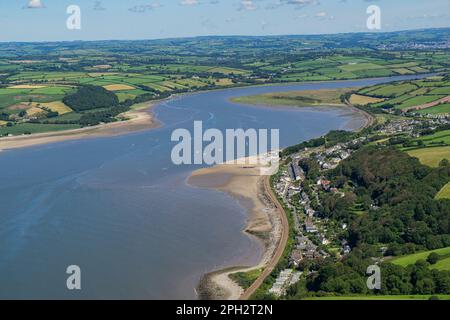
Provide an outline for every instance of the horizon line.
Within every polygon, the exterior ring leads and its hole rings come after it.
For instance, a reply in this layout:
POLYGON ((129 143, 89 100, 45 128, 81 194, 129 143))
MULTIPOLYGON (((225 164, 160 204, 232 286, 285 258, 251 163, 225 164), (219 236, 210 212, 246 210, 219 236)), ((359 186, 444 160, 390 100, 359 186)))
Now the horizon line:
POLYGON ((212 35, 183 36, 175 37, 160 38, 122 39, 102 39, 84 40, 80 39, 74 40, 50 40, 28 41, 4 41, 0 40, 0 44, 10 44, 33 43, 65 43, 88 42, 108 42, 119 41, 123 42, 146 41, 177 40, 215 37, 219 38, 236 37, 260 38, 269 37, 286 37, 317 36, 335 36, 353 34, 357 35, 370 34, 376 35, 379 34, 385 34, 420 31, 435 30, 443 30, 450 29, 450 26, 446 27, 417 28, 407 29, 403 29, 388 31, 365 31, 345 32, 331 33, 309 34, 308 33, 302 34, 288 34, 254 35, 237 34, 233 35, 212 35))

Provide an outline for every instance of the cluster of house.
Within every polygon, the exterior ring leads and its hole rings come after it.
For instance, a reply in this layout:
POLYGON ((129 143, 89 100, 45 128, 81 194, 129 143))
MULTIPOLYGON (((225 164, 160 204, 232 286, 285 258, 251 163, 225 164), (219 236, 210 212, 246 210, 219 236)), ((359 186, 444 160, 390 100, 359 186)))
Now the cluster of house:
MULTIPOLYGON (((316 156, 316 158, 320 166, 324 170, 333 169, 337 167, 342 160, 349 158, 351 154, 351 150, 349 149, 347 144, 342 143, 334 146, 330 148, 326 149, 326 151, 316 156)), ((356 144, 360 139, 355 139, 356 144)))
POLYGON ((403 134, 407 134, 413 137, 419 137, 418 131, 422 128, 425 127, 433 130, 440 126, 450 124, 450 115, 444 115, 442 114, 434 115, 406 114, 405 115, 414 115, 416 118, 419 117, 422 119, 408 119, 394 120, 390 121, 383 125, 383 127, 378 130, 379 134, 388 135, 403 134))
MULTIPOLYGON (((307 157, 316 160, 322 170, 334 169, 344 160, 350 157, 355 146, 368 140, 368 136, 363 136, 346 143, 340 143, 328 148, 316 148, 312 150, 306 149, 290 156, 293 159, 285 169, 280 172, 279 178, 275 183, 275 190, 278 195, 293 214, 296 234, 294 247, 290 255, 290 266, 294 269, 298 268, 304 259, 310 260, 327 257, 328 253, 322 250, 317 244, 328 245, 330 241, 326 236, 327 231, 321 223, 320 215, 311 207, 311 196, 319 200, 319 191, 328 192, 345 196, 339 189, 333 187, 332 182, 321 176, 308 192, 302 189, 300 182, 305 180, 305 173, 299 164, 301 160, 307 157)), ((423 128, 424 120, 410 119, 387 121, 378 132, 379 134, 392 135, 399 133, 417 134, 419 128, 423 128)), ((296 273, 289 268, 281 272, 270 292, 278 296, 283 295, 287 287, 298 280, 296 276, 300 277, 301 273, 296 273)), ((427 118, 427 127, 432 129, 444 124, 450 124, 450 117, 427 118)), ((352 249, 347 240, 343 239, 340 244, 340 254, 345 256, 350 253, 352 249)), ((342 229, 346 229, 348 225, 342 224, 342 229)))
MULTIPOLYGON (((300 160, 306 156, 307 155, 303 152, 292 155, 293 160, 281 174, 280 178, 275 185, 275 190, 279 197, 283 199, 288 208, 293 212, 296 234, 295 243, 294 248, 290 255, 290 264, 293 268, 297 268, 303 259, 327 258, 328 254, 311 241, 309 235, 313 235, 323 245, 328 245, 330 241, 325 234, 326 230, 322 230, 315 223, 319 215, 311 206, 311 201, 310 196, 319 198, 317 192, 321 190, 338 194, 345 195, 336 188, 332 188, 332 182, 322 177, 317 180, 316 187, 312 189, 311 195, 307 194, 296 181, 303 181, 305 178, 305 173, 299 164, 300 160), (304 215, 303 223, 300 223, 299 216, 304 215), (294 197, 294 195, 299 195, 299 197, 294 197), (301 208, 300 213, 298 208, 301 208)), ((366 141, 365 136, 346 143, 341 143, 314 154, 314 158, 321 166, 323 170, 329 169, 335 167, 342 161, 350 157, 352 150, 348 146, 366 141)), ((341 247, 341 253, 345 255, 352 250, 346 241, 341 247)))
POLYGON ((450 41, 429 41, 425 43, 420 42, 398 43, 381 44, 376 48, 383 50, 399 50, 397 49, 406 50, 410 50, 408 49, 416 50, 420 49, 421 50, 427 49, 428 50, 442 49, 446 49, 450 48, 450 41))
POLYGON ((303 259, 313 259, 323 256, 318 250, 317 246, 307 237, 303 235, 296 236, 296 243, 292 252, 290 256, 290 264, 294 267, 298 267, 303 259))
POLYGON ((278 297, 283 295, 286 293, 286 289, 290 286, 293 285, 299 281, 302 274, 302 272, 294 271, 291 269, 286 269, 282 271, 281 271, 271 289, 269 289, 269 293, 270 293, 278 297))
POLYGON ((409 120, 403 119, 405 120, 399 120, 391 121, 387 123, 381 128, 377 131, 381 134, 386 135, 394 135, 398 133, 403 133, 403 134, 407 133, 412 134, 412 133, 418 125, 422 124, 422 121, 418 120, 409 120))
POLYGON ((292 161, 288 167, 288 172, 291 180, 294 181, 304 180, 305 178, 305 174, 303 170, 299 165, 299 161, 295 160, 293 161, 292 161))
POLYGON ((414 116, 424 118, 431 119, 442 120, 449 124, 450 121, 450 113, 442 114, 419 114, 415 113, 414 116))

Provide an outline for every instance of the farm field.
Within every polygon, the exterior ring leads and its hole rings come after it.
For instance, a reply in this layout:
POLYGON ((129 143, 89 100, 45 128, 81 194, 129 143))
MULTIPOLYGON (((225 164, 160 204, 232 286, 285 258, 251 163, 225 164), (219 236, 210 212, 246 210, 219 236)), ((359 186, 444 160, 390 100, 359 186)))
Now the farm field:
POLYGON ((9 134, 15 135, 30 134, 43 132, 60 131, 80 128, 80 125, 70 124, 63 125, 61 124, 41 124, 21 123, 23 124, 18 124, 11 127, 4 126, 0 127, 0 135, 4 135, 9 134))
POLYGON ((354 96, 360 100, 358 105, 368 105, 375 108, 390 109, 415 112, 421 115, 437 115, 449 113, 448 103, 445 103, 450 91, 450 84, 446 78, 433 76, 423 80, 407 81, 381 85, 360 89, 354 96), (384 99, 378 101, 374 99, 384 99))
POLYGON ((441 161, 445 159, 450 160, 450 130, 443 130, 430 135, 426 135, 416 139, 411 140, 413 147, 402 148, 402 150, 407 152, 410 155, 417 158, 424 164, 433 167, 437 167, 441 161))
POLYGON ((421 141, 427 146, 435 144, 443 144, 450 145, 450 130, 444 130, 438 132, 431 135, 427 135, 415 140, 416 141, 421 141))
MULTIPOLYGON (((291 82, 343 80, 425 73, 447 72, 450 54, 444 50, 426 50, 422 52, 365 50, 365 45, 386 45, 390 38, 382 35, 371 36, 351 34, 337 36, 332 35, 308 37, 296 36, 256 37, 207 37, 191 39, 152 40, 144 41, 87 42, 82 45, 69 46, 58 43, 48 43, 44 46, 25 43, 16 43, 0 48, 0 121, 17 125, 31 121, 40 123, 43 130, 51 129, 48 124, 84 126, 113 121, 118 112, 126 110, 135 103, 166 98, 173 94, 238 86, 291 82), (86 85, 102 88, 115 95, 117 102, 107 106, 108 110, 95 108, 91 110, 75 113, 70 105, 64 105, 63 101, 86 85)), ((450 80, 440 76, 436 76, 429 79, 375 87, 359 92, 351 98, 352 103, 373 106, 395 103, 394 108, 402 108, 448 95, 450 80)), ((241 103, 259 103, 273 105, 341 105, 340 97, 331 92, 311 93, 306 92, 301 95, 291 96, 242 98, 241 103)), ((438 114, 445 110, 445 106, 434 107, 432 112, 438 114)), ((402 35, 402 39, 417 38, 417 33, 402 35)), ((21 131, 13 130, 5 133, 14 134, 21 131)), ((433 31, 433 35, 442 33, 433 31)))
POLYGON ((105 85, 104 88, 110 91, 118 91, 129 90, 133 90, 136 88, 134 87, 129 85, 121 84, 113 84, 111 85, 105 85))
POLYGON ((407 266, 413 264, 419 260, 426 260, 432 252, 436 253, 442 257, 436 264, 430 266, 431 269, 444 270, 450 270, 450 247, 440 249, 427 251, 413 254, 400 257, 390 260, 391 263, 402 266, 407 266))
POLYGON ((446 185, 439 191, 440 192, 436 195, 436 199, 449 199, 450 201, 450 183, 446 185))
POLYGON ((73 110, 62 102, 60 101, 54 101, 56 102, 44 103, 32 103, 33 107, 38 107, 42 109, 48 109, 54 112, 56 112, 60 115, 62 115, 73 112, 73 110))
POLYGON ((381 102, 385 100, 384 98, 377 98, 361 95, 356 94, 352 94, 349 102, 354 105, 360 105, 365 106, 369 104, 377 103, 381 102))
POLYGON ((430 108, 424 109, 418 111, 416 112, 420 114, 423 115, 429 114, 430 115, 437 115, 450 114, 450 103, 444 103, 430 108))
POLYGON ((424 148, 412 150, 407 152, 410 156, 418 158, 422 164, 432 167, 438 167, 439 163, 444 159, 450 160, 450 146, 443 147, 434 147, 424 148))

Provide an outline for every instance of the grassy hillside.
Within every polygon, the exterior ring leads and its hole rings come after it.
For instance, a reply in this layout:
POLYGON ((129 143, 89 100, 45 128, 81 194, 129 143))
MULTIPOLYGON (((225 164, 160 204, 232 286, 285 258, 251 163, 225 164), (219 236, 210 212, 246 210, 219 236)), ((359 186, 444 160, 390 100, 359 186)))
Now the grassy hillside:
POLYGON ((439 163, 444 159, 450 159, 450 149, 449 145, 444 147, 435 147, 425 148, 408 151, 408 154, 413 157, 418 158, 422 164, 432 167, 438 167, 439 163))
POLYGON ((404 81, 374 86, 363 88, 355 93, 350 99, 355 102, 352 103, 365 106, 368 105, 374 108, 385 109, 390 109, 416 112, 420 114, 431 114, 433 115, 450 113, 449 103, 442 102, 450 95, 450 81, 444 76, 435 76, 420 80, 404 81))
POLYGON ((436 199, 450 199, 450 183, 449 183, 442 188, 438 194, 437 193, 436 199))
POLYGON ((406 266, 411 265, 415 263, 419 260, 426 260, 431 253, 436 253, 442 257, 436 264, 429 266, 433 269, 444 270, 450 270, 450 247, 446 247, 441 249, 426 251, 409 255, 403 256, 390 260, 391 263, 402 266, 406 266))

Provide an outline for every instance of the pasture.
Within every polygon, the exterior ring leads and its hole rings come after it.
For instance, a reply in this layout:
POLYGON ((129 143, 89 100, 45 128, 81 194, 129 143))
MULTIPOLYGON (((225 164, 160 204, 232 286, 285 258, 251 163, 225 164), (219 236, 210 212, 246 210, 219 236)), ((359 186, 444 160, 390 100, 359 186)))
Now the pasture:
POLYGON ((449 199, 450 201, 450 183, 446 185, 439 191, 440 192, 436 195, 436 199, 440 200, 443 199, 449 199))
POLYGON ((386 99, 380 98, 376 98, 362 95, 354 94, 350 97, 350 101, 349 102, 354 105, 358 105, 367 106, 365 105, 381 102, 385 100, 386 99))
POLYGON ((110 84, 112 85, 107 85, 103 86, 106 90, 111 91, 120 91, 129 90, 133 90, 136 88, 134 87, 129 85, 123 84, 110 84))
POLYGON ((388 98, 397 97, 409 92, 413 91, 418 89, 418 87, 410 83, 405 83, 401 84, 394 84, 382 85, 377 88, 374 89, 376 90, 371 90, 364 92, 367 94, 374 97, 381 97, 388 98))
POLYGON ((426 260, 431 253, 437 253, 441 258, 436 264, 430 265, 430 269, 445 270, 450 270, 450 246, 445 248, 439 249, 426 251, 408 255, 403 256, 395 258, 389 261, 394 264, 405 267, 406 266, 411 265, 415 263, 419 260, 426 260))
POLYGON ((422 114, 438 115, 441 114, 450 114, 450 103, 444 103, 430 108, 424 109, 417 111, 417 113, 422 114))
POLYGON ((431 135, 427 135, 423 136, 418 139, 414 140, 417 141, 422 141, 425 145, 429 146, 435 144, 433 145, 440 144, 445 144, 450 145, 450 130, 442 130, 444 131, 439 131, 431 135))
POLYGON ((0 128, 0 135, 5 135, 9 134, 16 135, 30 134, 43 132, 58 131, 80 128, 80 126, 71 124, 64 125, 58 124, 42 124, 23 123, 19 124, 11 126, 13 127, 8 127, 4 126, 0 128))
MULTIPOLYGON (((49 44, 47 49, 33 44, 17 44, 15 49, 6 48, 0 61, 0 75, 3 86, 0 90, 0 110, 4 118, 18 124, 29 121, 23 111, 40 117, 34 120, 41 122, 76 122, 83 116, 83 124, 88 117, 81 113, 75 113, 62 103, 64 97, 77 91, 82 84, 102 87, 116 95, 121 103, 138 98, 136 102, 147 99, 157 99, 171 94, 235 86, 290 82, 341 80, 446 71, 449 55, 439 51, 429 51, 426 55, 392 51, 389 57, 376 54, 370 50, 350 47, 337 50, 327 50, 317 56, 300 49, 306 47, 319 48, 335 41, 318 39, 311 42, 282 37, 262 39, 238 37, 234 39, 223 38, 211 39, 160 40, 152 42, 117 42, 113 46, 109 43, 60 46, 49 44), (59 112, 56 118, 49 110, 59 112), (47 116, 38 115, 47 111, 47 116)), ((358 93, 351 98, 352 103, 373 106, 391 103, 396 105, 416 103, 415 97, 447 95, 450 84, 447 78, 441 76, 422 80, 382 85, 370 88, 373 94, 358 93)), ((299 106, 342 105, 339 97, 323 93, 273 97, 272 101, 265 96, 262 103, 299 106)), ((431 109, 436 114, 441 113, 444 107, 431 109)))
POLYGON ((443 81, 443 77, 430 77, 423 80, 416 80, 385 84, 378 85, 364 88, 358 91, 357 95, 369 98, 385 98, 381 101, 368 101, 367 105, 377 108, 383 108, 400 110, 405 111, 412 111, 422 115, 430 114, 435 115, 444 114, 449 112, 448 107, 443 99, 441 104, 439 104, 440 100, 445 98, 450 95, 450 83, 443 81))
POLYGON ((424 148, 407 151, 407 153, 411 156, 419 159, 422 164, 432 167, 438 167, 440 162, 444 159, 450 160, 450 146, 443 147, 434 147, 424 148))
POLYGON ((62 115, 73 112, 73 110, 62 102, 60 101, 53 101, 55 102, 45 103, 38 103, 40 104, 35 103, 35 105, 37 105, 41 108, 48 109, 54 112, 58 112, 59 115, 62 115))

